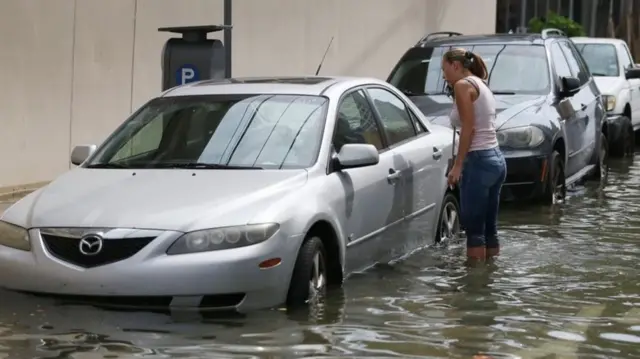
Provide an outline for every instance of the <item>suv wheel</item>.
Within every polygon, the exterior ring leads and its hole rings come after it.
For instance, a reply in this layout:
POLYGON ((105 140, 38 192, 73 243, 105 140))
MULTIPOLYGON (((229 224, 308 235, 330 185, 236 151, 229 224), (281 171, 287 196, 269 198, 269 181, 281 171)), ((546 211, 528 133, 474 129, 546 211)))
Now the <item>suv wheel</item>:
POLYGON ((608 164, 607 166, 609 147, 607 139, 604 134, 601 133, 601 137, 600 148, 598 156, 598 160, 596 164, 596 169, 594 172, 594 178, 602 180, 607 178, 608 172, 608 164))
POLYGON ((566 188, 565 179, 564 162, 559 152, 554 150, 551 156, 548 168, 549 168, 544 196, 544 202, 548 204, 553 204, 562 203, 566 196, 566 188))
POLYGON ((608 145, 611 147, 609 149, 610 155, 622 157, 633 154, 634 150, 635 140, 635 136, 633 128, 630 119, 627 117, 621 117, 619 121, 622 128, 621 136, 619 141, 615 141, 608 145))

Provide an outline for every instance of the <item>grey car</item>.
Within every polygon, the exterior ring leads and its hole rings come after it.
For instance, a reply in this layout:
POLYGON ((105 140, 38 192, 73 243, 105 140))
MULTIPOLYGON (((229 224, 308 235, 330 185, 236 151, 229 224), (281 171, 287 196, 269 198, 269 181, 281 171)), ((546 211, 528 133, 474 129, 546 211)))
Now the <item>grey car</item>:
POLYGON ((254 78, 202 81, 171 89, 141 107, 100 145, 81 145, 73 149, 70 162, 78 166, 10 207, 0 220, 0 287, 31 293, 106 301, 113 304, 237 310, 241 312, 266 307, 307 305, 333 285, 340 286, 347 274, 403 256, 419 248, 454 237, 459 231, 457 190, 448 188, 445 175, 453 148, 451 129, 428 123, 415 105, 393 86, 377 79, 324 77, 254 78))

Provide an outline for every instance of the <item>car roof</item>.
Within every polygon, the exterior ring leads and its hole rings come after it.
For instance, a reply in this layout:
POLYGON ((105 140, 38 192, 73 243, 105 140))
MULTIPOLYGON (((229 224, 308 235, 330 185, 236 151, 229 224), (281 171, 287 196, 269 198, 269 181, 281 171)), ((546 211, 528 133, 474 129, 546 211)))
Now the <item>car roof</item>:
POLYGON ((551 36, 543 38, 541 34, 535 33, 521 33, 517 34, 490 34, 470 35, 448 36, 439 37, 420 42, 413 47, 448 46, 486 44, 496 44, 541 45, 547 40, 561 38, 560 36, 551 36))
POLYGON ((317 96, 322 95, 326 90, 335 85, 344 85, 339 87, 351 87, 365 84, 378 83, 384 83, 378 79, 362 77, 330 76, 283 76, 281 77, 241 77, 237 78, 205 80, 191 83, 169 89, 161 97, 168 97, 194 95, 231 95, 254 94, 282 94, 305 95, 313 95, 317 96))
POLYGON ((621 39, 611 38, 607 38, 587 37, 573 37, 570 39, 576 43, 580 43, 601 44, 621 44, 625 43, 625 41, 621 39))

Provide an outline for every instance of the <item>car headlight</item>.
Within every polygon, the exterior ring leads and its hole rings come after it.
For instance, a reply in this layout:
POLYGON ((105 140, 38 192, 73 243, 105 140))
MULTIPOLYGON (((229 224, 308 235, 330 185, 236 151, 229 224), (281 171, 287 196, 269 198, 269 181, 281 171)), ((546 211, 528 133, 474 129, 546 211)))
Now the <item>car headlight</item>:
POLYGON ((609 112, 614 110, 616 105, 616 100, 615 96, 609 95, 603 95, 603 102, 605 106, 606 111, 608 111, 609 112))
POLYGON ((31 247, 28 232, 27 230, 21 227, 2 221, 0 221, 0 245, 2 245, 16 249, 27 251, 31 251, 31 247))
POLYGON ((538 146, 544 141, 545 137, 543 132, 540 128, 533 126, 522 126, 524 127, 511 128, 497 131, 497 137, 500 147, 519 148, 530 148, 538 146))
POLYGON ((217 228, 190 232, 183 235, 174 242, 168 250, 167 254, 171 255, 202 252, 237 248, 252 245, 266 240, 272 237, 279 229, 279 225, 275 223, 262 224, 228 227, 217 228))

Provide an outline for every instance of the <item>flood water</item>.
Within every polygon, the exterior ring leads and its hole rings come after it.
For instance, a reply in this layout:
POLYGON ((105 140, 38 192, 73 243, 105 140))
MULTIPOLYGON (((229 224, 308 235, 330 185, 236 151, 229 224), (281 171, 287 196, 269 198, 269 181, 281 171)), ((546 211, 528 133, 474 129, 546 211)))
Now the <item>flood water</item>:
POLYGON ((389 358, 469 358, 482 352, 495 358, 640 358, 640 163, 638 153, 637 158, 612 162, 608 183, 602 192, 595 183, 573 191, 566 204, 554 209, 510 206, 501 212, 503 252, 495 264, 469 269, 464 266, 464 248, 461 242, 442 248, 426 249, 398 263, 381 266, 349 278, 341 292, 331 293, 324 312, 315 317, 275 310, 257 312, 244 317, 220 317, 195 314, 108 311, 87 306, 63 306, 51 300, 0 291, 0 358, 296 358, 302 357, 389 358))

